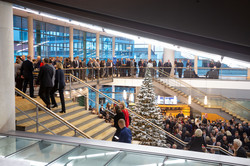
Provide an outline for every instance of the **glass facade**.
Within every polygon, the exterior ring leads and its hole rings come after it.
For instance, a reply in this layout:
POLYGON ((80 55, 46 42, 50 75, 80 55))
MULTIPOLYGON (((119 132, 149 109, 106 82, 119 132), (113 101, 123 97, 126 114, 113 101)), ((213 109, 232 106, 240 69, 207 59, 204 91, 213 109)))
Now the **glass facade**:
POLYGON ((99 58, 100 60, 104 60, 107 61, 107 59, 113 59, 112 54, 112 37, 111 37, 100 35, 99 41, 100 43, 99 54, 99 58))
POLYGON ((120 37, 116 37, 115 40, 115 59, 127 58, 134 59, 134 41, 132 40, 120 37))
POLYGON ((86 54, 87 63, 90 57, 91 58, 96 58, 96 34, 94 33, 86 32, 86 48, 85 46, 86 50, 85 49, 86 53, 85 56, 86 54))
POLYGON ((85 43, 86 34, 85 32, 80 30, 74 29, 73 32, 73 55, 74 57, 79 56, 80 59, 83 59, 85 56, 86 52, 84 51, 85 49, 85 45, 86 41, 85 43))
POLYGON ((18 16, 13 15, 13 30, 14 36, 13 34, 14 42, 14 57, 19 56, 26 55, 27 57, 28 53, 28 23, 27 18, 18 16))
POLYGON ((34 57, 41 56, 42 58, 49 57, 55 57, 57 56, 67 58, 65 57, 69 57, 69 27, 67 27, 56 25, 49 23, 43 22, 36 20, 35 19, 33 23, 34 37, 34 57))

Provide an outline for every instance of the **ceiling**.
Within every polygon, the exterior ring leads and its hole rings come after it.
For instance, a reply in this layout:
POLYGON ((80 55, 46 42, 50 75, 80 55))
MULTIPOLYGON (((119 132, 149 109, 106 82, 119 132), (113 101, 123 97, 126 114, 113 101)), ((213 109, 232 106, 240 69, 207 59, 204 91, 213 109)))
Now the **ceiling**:
POLYGON ((84 22, 93 24, 123 32, 146 37, 151 38, 176 45, 187 47, 234 58, 250 62, 250 0, 240 0, 236 1, 232 0, 160 0, 128 0, 124 1, 118 0, 107 0, 103 1, 97 0, 76 0, 72 1, 66 0, 3 0, 30 8, 84 22))

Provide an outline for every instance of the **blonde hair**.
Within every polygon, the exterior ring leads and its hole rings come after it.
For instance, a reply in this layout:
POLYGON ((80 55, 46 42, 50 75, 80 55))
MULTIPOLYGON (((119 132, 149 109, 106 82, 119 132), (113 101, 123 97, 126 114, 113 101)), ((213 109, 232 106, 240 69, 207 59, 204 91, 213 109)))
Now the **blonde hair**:
POLYGON ((201 137, 202 135, 202 130, 201 129, 197 129, 195 132, 195 136, 197 137, 201 137))
POLYGON ((118 104, 122 105, 123 108, 120 109, 125 109, 125 102, 123 101, 118 104))
POLYGON ((56 66, 57 69, 63 69, 63 67, 62 63, 57 63, 56 66))

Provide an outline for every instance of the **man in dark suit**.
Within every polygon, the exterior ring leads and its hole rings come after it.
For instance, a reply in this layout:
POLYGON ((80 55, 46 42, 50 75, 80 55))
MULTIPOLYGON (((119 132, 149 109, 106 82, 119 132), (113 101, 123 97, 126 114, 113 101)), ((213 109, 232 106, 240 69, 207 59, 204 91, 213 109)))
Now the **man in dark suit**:
POLYGON ((21 70, 21 78, 24 79, 23 92, 26 93, 27 85, 28 83, 29 85, 30 97, 35 98, 34 96, 34 92, 33 79, 34 79, 33 76, 33 70, 34 72, 33 64, 31 60, 31 56, 28 55, 27 58, 27 60, 22 63, 21 70))
POLYGON ((74 58, 73 64, 74 72, 74 76, 79 77, 79 70, 78 70, 80 66, 79 63, 79 57, 78 56, 74 58))
POLYGON ((182 78, 183 64, 180 58, 179 61, 177 64, 177 71, 180 79, 181 78, 182 78))
POLYGON ((163 64, 161 60, 160 59, 158 63, 159 77, 163 76, 162 75, 162 73, 161 73, 163 70, 162 66, 163 68, 163 64))
POLYGON ((53 86, 52 80, 54 72, 52 67, 48 65, 48 59, 46 58, 45 57, 44 62, 45 65, 41 67, 39 73, 38 77, 37 82, 40 83, 39 95, 42 100, 43 100, 46 105, 47 108, 50 109, 50 91, 53 86))
POLYGON ((82 78, 84 80, 86 80, 86 70, 87 66, 86 62, 86 58, 84 58, 82 62, 82 69, 83 67, 82 78))

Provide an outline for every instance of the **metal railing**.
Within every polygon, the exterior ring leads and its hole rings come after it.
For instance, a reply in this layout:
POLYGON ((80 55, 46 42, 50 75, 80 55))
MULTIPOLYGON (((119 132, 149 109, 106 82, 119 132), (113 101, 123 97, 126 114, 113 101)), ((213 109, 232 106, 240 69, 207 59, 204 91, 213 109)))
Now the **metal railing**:
POLYGON ((224 108, 232 113, 239 115, 242 119, 247 118, 244 120, 249 120, 250 118, 250 109, 249 109, 234 101, 224 96, 220 95, 207 94, 204 92, 192 86, 186 82, 178 78, 171 76, 167 73, 165 71, 159 70, 158 70, 154 68, 155 71, 161 73, 161 75, 165 76, 164 80, 160 78, 155 78, 162 81, 170 86, 175 88, 189 96, 189 94, 192 98, 192 100, 197 100, 201 103, 204 103, 204 108, 205 107, 210 108, 216 107, 215 108, 219 107, 224 108), (206 96, 207 100, 207 104, 205 104, 204 101, 206 96))
POLYGON ((53 118, 69 128, 75 132, 75 136, 77 136, 77 133, 80 137, 81 136, 84 138, 92 139, 92 138, 82 131, 80 130, 76 127, 58 115, 49 109, 38 102, 27 95, 21 91, 19 89, 15 88, 15 92, 20 95, 24 98, 30 102, 34 105, 36 106, 36 119, 33 118, 29 116, 23 111, 22 111, 18 108, 16 108, 27 116, 27 117, 36 122, 36 132, 39 132, 39 125, 43 127, 49 131, 53 134, 55 135, 55 133, 40 123, 39 122, 39 110, 43 111, 53 118))
MULTIPOLYGON (((149 125, 153 128, 157 128, 160 132, 164 133, 168 138, 172 139, 172 141, 183 147, 185 147, 188 143, 183 141, 180 139, 176 137, 170 133, 146 119, 135 112, 128 108, 126 108, 129 112, 132 115, 140 119, 144 122, 149 125)), ((112 103, 119 104, 119 103, 103 93, 93 87, 87 83, 80 79, 72 75, 70 75, 70 79, 72 79, 72 78, 76 80, 80 83, 102 96, 109 100, 112 103)), ((233 156, 231 155, 234 155, 221 147, 213 146, 209 145, 207 146, 212 148, 219 149, 222 153, 233 156)), ((133 125, 132 127, 134 127, 133 125)), ((152 135, 151 137, 153 137, 152 135)))

